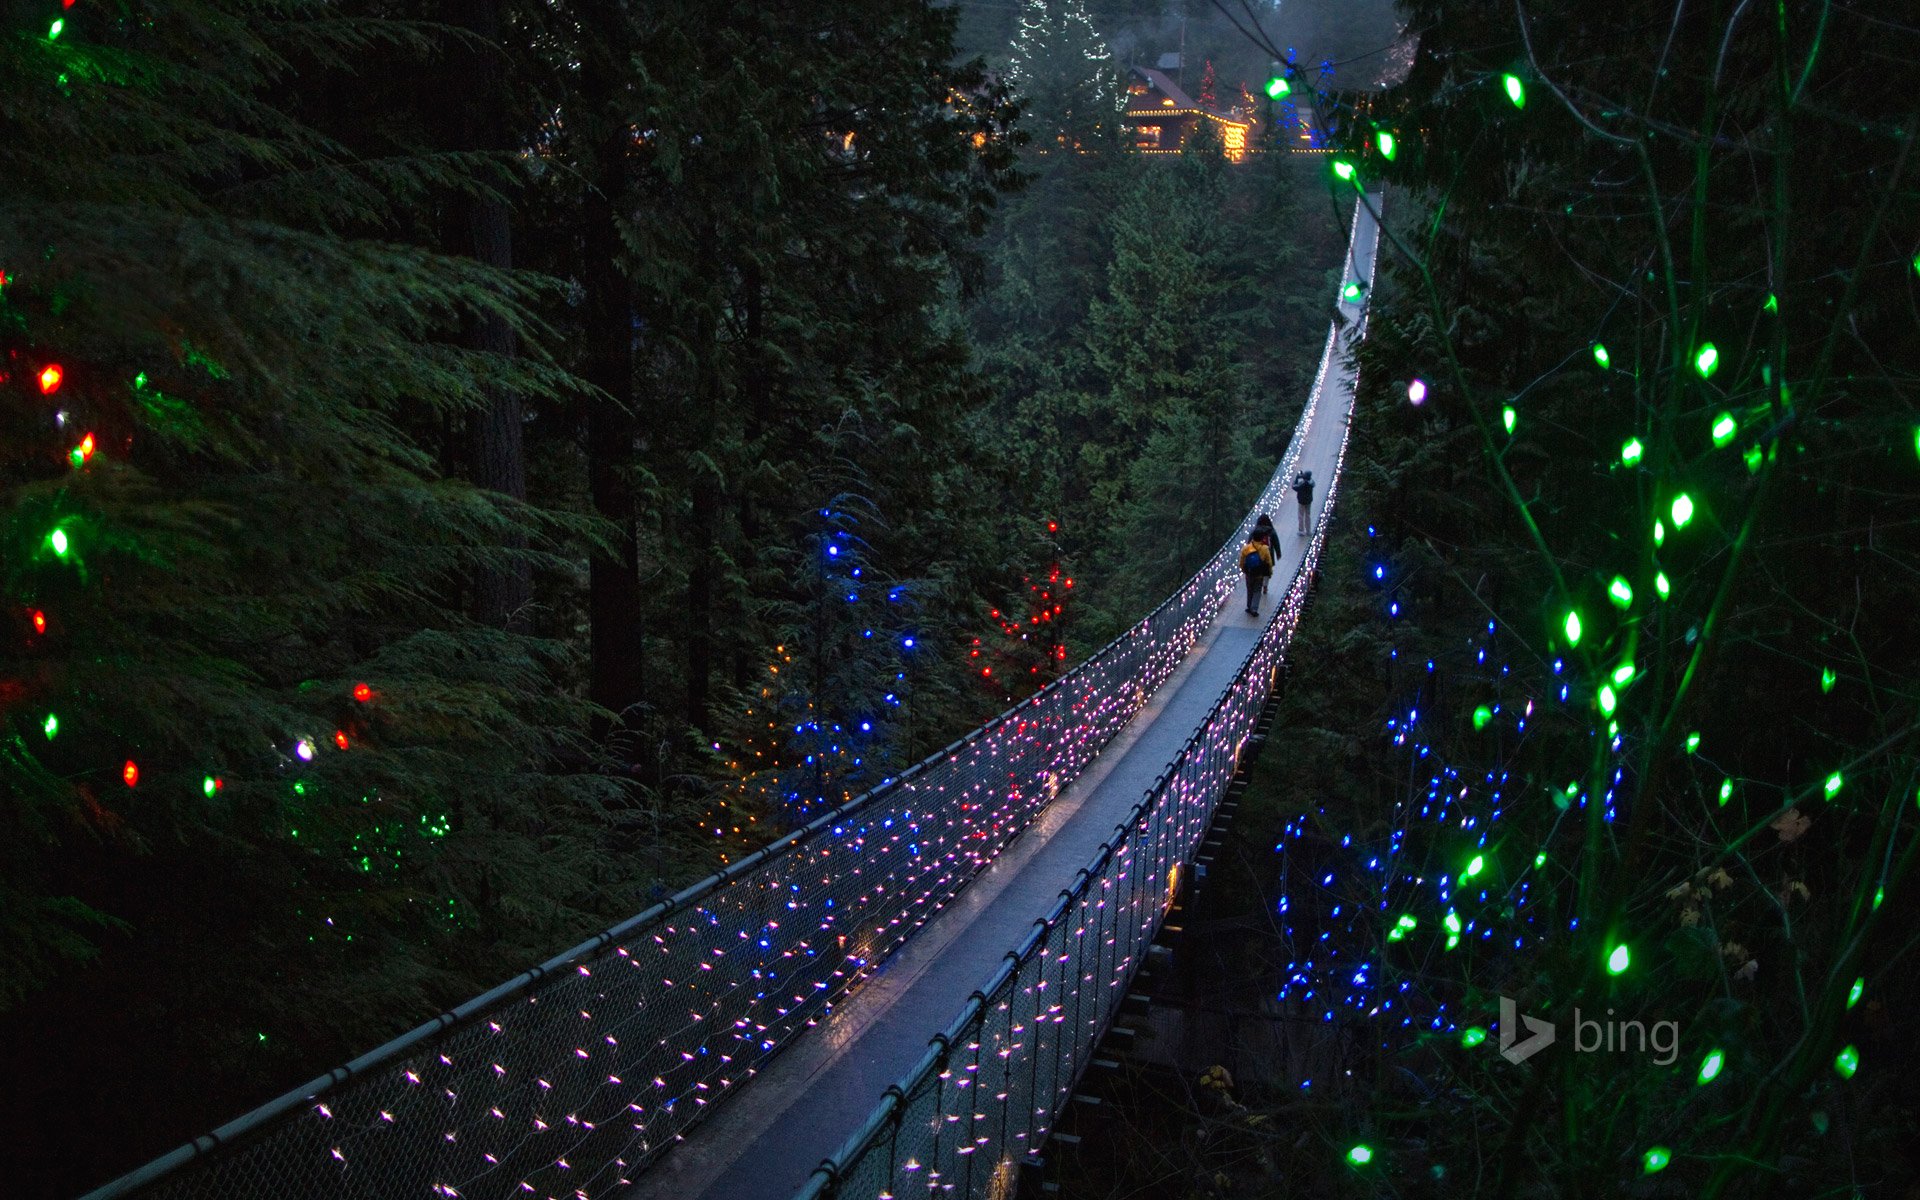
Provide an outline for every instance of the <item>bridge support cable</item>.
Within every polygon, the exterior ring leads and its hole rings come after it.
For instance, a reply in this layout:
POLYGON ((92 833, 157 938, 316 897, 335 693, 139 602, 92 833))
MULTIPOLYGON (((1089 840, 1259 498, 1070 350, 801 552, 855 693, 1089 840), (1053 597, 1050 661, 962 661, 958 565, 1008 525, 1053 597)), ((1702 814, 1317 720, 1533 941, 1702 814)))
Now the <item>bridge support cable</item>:
MULTIPOLYGON (((886 1093, 868 1121, 808 1181, 796 1200, 858 1200, 929 1193, 989 1197, 1010 1195, 1021 1160, 1041 1147, 1116 1014, 1174 898, 1175 882, 1193 861, 1275 683, 1314 575, 1344 466, 1353 378, 1339 387, 1346 403, 1317 527, 1277 611, 1185 746, 1056 903, 944 1031, 934 1036, 925 1058, 886 1093)), ((1275 483, 1286 483, 1326 384, 1333 355, 1364 334, 1362 304, 1342 305, 1352 324, 1332 329, 1308 407, 1275 483)), ((1348 268, 1372 278, 1378 200, 1356 209, 1348 268)))

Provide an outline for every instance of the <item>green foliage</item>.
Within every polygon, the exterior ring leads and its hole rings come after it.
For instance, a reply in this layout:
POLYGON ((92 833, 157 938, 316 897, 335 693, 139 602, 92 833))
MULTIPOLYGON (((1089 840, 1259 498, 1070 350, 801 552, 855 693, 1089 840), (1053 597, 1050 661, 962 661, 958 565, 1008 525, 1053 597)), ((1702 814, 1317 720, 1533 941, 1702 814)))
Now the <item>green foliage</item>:
MULTIPOLYGON (((57 43, 5 29, 0 64, 10 82, 0 155, 9 183, 0 206, 0 444, 0 585, 7 635, 0 659, 0 953, 0 1037, 47 1110, 127 1122, 115 1156, 160 1149, 321 1062, 368 1046, 633 905, 646 868, 612 852, 627 793, 587 767, 587 709, 566 689, 578 655, 562 641, 488 629, 464 616, 464 582, 481 566, 512 561, 559 570, 582 522, 449 479, 436 442, 496 385, 556 404, 575 394, 536 311, 554 303, 554 284, 445 254, 418 237, 409 205, 481 187, 478 160, 453 154, 362 159, 323 130, 334 116, 314 97, 362 55, 422 55, 445 31, 396 21, 336 19, 329 5, 210 0, 154 7, 77 6, 57 43), (134 1073, 187 1062, 212 1064, 195 1096, 149 1122, 93 1083, 109 1067, 134 1073), (528 351, 515 357, 464 348, 454 336, 465 322, 504 321, 528 351), (64 369, 57 391, 38 385, 47 363, 64 369), (56 526, 70 552, 46 552, 56 526)), ((73 1191, 112 1160, 48 1154, 44 1170, 85 1170, 54 1189, 73 1191)))

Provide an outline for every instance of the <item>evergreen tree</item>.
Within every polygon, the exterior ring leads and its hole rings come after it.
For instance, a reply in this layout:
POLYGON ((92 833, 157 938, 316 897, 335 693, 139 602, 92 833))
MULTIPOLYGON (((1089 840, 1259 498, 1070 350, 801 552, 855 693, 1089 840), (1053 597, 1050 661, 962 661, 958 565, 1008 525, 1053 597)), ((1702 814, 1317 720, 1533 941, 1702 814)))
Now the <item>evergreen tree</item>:
POLYGON ((1083 0, 1025 0, 1009 61, 1008 79, 1021 99, 1028 126, 1039 145, 1046 148, 1081 149, 1108 144, 1117 136, 1120 116, 1125 109, 1125 92, 1111 59, 1111 51, 1094 26, 1083 0))
POLYGON ((1094 480, 1098 507, 1126 515, 1116 551, 1149 567, 1136 575, 1128 591, 1105 597, 1118 613, 1156 602, 1201 564, 1244 506, 1264 471, 1257 455, 1260 432, 1251 426, 1245 379, 1227 315, 1233 303, 1220 215, 1226 199, 1229 167, 1209 123, 1202 123, 1173 169, 1142 171, 1113 219, 1114 247, 1105 294, 1091 303, 1086 335, 1089 353, 1106 386, 1089 404, 1089 418, 1103 433, 1083 445, 1083 470, 1094 480))
MULTIPOLYGON (((468 580, 555 563, 566 527, 557 516, 448 479, 417 435, 487 410, 493 391, 553 400, 568 388, 533 313, 550 293, 541 281, 436 251, 415 236, 414 208, 481 190, 471 156, 359 157, 327 134, 321 82, 363 55, 420 54, 433 43, 425 27, 371 19, 336 21, 318 6, 196 0, 159 12, 79 6, 23 27, 11 9, 0 54, 11 90, 0 146, 0 588, 12 630, 0 655, 0 1003, 5 1057, 21 1074, 4 1090, 77 1131, 116 1128, 112 1154, 36 1155, 33 1170, 91 1177, 475 990, 626 903, 636 872, 605 853, 611 791, 588 778, 552 773, 584 729, 565 647, 466 616, 468 580), (142 1088, 100 1089, 98 1078, 139 1073, 158 1080, 160 1063, 204 1064, 191 1096, 149 1105, 142 1088), (462 341, 462 328, 489 326, 521 346, 462 341)), ((90 1180, 10 1172, 16 1183, 71 1192, 90 1180)), ((15 1129, 44 1129, 26 1112, 8 1111, 15 1129)))

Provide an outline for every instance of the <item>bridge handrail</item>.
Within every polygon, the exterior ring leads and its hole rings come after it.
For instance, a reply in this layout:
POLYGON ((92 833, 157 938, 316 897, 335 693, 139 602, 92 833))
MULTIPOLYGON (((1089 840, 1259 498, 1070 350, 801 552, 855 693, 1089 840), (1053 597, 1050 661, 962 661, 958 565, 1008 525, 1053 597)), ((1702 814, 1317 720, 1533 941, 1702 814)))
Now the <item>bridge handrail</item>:
MULTIPOLYGON (((853 1200, 927 1190, 936 1179, 961 1196, 1011 1194, 1019 1160, 1040 1146, 1108 1027, 1171 903, 1179 874, 1203 840, 1275 679, 1318 561, 1341 478, 1337 464, 1314 535, 1276 614, 1179 754, 1066 889, 943 1031, 934 1035, 922 1060, 887 1091, 862 1127, 816 1169, 795 1200, 853 1200)), ((1324 385, 1325 371, 1339 342, 1332 329, 1308 407, 1276 480, 1286 477, 1324 385)), ((1343 465, 1348 435, 1343 426, 1338 462, 1343 465)))

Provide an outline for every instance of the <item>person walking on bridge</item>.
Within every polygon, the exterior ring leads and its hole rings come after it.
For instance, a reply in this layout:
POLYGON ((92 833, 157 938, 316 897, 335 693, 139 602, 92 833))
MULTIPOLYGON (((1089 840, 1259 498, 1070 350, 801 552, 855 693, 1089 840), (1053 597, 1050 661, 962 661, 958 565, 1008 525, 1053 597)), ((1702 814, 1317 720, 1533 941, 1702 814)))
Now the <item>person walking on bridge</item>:
POLYGON ((1311 517, 1311 509, 1314 484, 1311 471, 1302 471, 1296 475, 1292 486, 1298 503, 1299 519, 1299 532, 1304 535, 1310 532, 1312 524, 1311 517))
POLYGON ((1258 615, 1260 598, 1273 571, 1274 549, 1267 539, 1256 529, 1251 534, 1241 553, 1241 568, 1246 578, 1247 592, 1246 612, 1250 615, 1258 615))
MULTIPOLYGON (((1257 516, 1252 533, 1254 539, 1264 540, 1269 550, 1273 566, 1278 564, 1281 548, 1278 532, 1269 514, 1263 512, 1257 516)), ((1266 594, 1271 577, 1271 573, 1262 579, 1260 591, 1262 595, 1266 594)))

